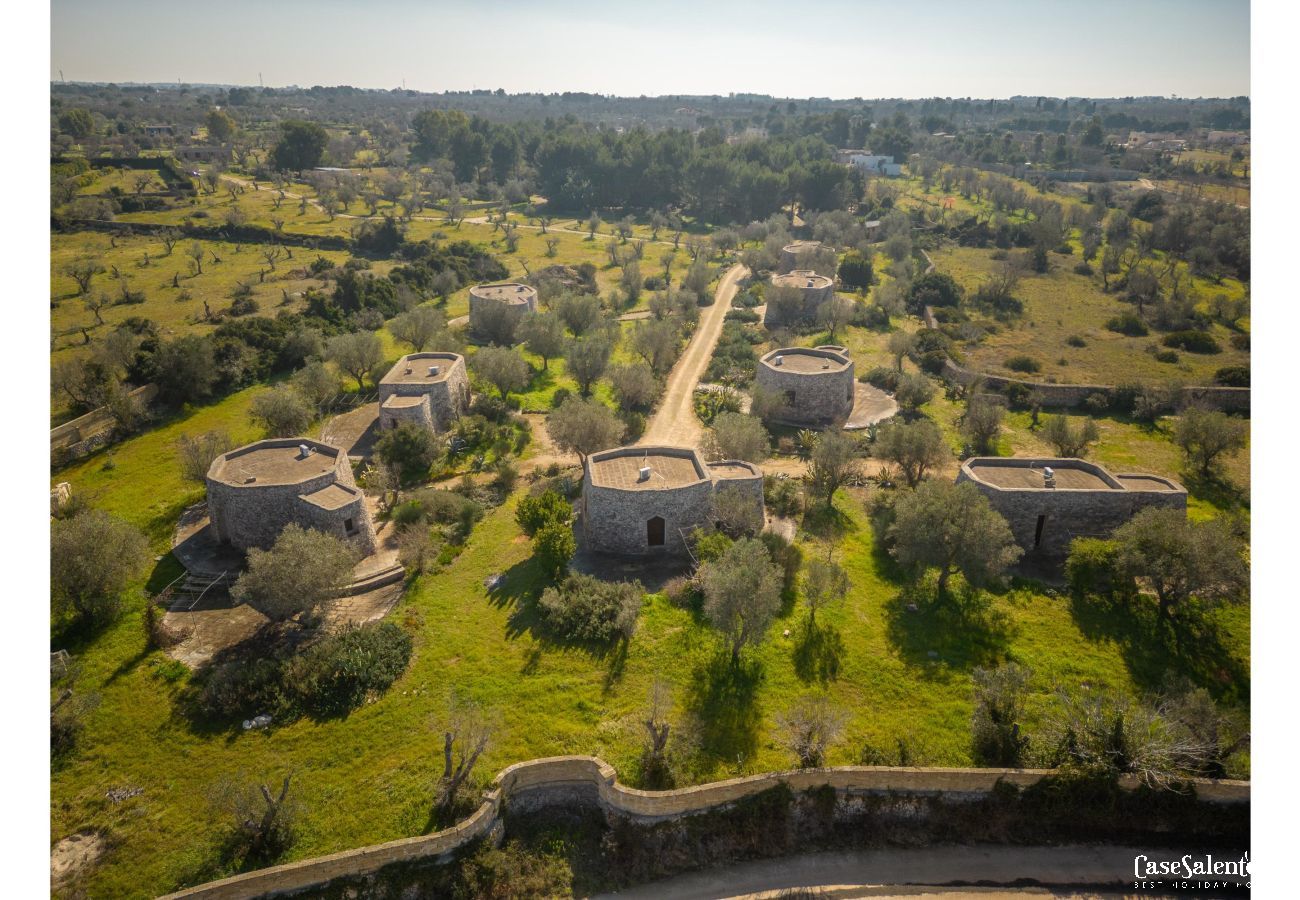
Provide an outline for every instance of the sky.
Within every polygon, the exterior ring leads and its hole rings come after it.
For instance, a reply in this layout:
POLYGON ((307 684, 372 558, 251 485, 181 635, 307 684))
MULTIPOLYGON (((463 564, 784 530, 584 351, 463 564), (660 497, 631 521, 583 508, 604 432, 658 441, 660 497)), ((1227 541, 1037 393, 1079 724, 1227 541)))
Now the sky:
POLYGON ((1002 0, 657 0, 645 3, 554 0, 224 0, 201 4, 151 0, 52 0, 50 79, 78 81, 222 83, 276 86, 340 85, 431 91, 504 88, 508 92, 584 91, 625 96, 749 92, 784 97, 865 98, 1164 95, 1222 97, 1250 94, 1250 8, 1248 0, 1002 0))

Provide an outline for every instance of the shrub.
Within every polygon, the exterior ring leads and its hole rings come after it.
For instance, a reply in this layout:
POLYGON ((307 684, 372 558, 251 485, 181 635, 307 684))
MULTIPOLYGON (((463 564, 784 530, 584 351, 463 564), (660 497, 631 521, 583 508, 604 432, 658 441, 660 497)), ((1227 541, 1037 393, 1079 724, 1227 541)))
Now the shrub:
POLYGON ((1078 348, 1082 348, 1087 346, 1087 342, 1081 337, 1077 335, 1072 335, 1067 338, 1066 343, 1070 346, 1078 348))
POLYGON ((881 366, 872 369, 860 377, 861 380, 887 392, 893 392, 897 389, 900 375, 898 371, 892 367, 885 367, 881 366))
POLYGON ((547 575, 553 579, 558 579, 565 571, 576 550, 576 543, 570 525, 553 522, 540 528, 533 537, 534 556, 547 575))
POLYGON ((798 483, 792 479, 780 479, 772 475, 766 475, 764 479, 764 499, 766 508, 779 517, 791 517, 797 514, 800 508, 798 483))
POLYGON ((566 525, 571 522, 573 515, 572 507, 566 499, 554 490, 548 490, 539 495, 522 497, 516 508, 516 521, 524 533, 530 537, 534 536, 541 528, 556 523, 566 525))
POLYGON ((1140 337, 1145 336, 1150 332, 1141 318, 1134 313, 1127 312, 1117 316, 1113 317, 1106 322, 1106 329, 1132 337, 1140 337))
POLYGON ((1195 330, 1175 331, 1165 336, 1162 342, 1166 347, 1180 349, 1197 354, 1216 354, 1221 352, 1222 348, 1216 339, 1207 332, 1195 330))
POLYGON ((1007 359, 1004 364, 1008 370, 1024 373, 1038 373, 1041 369, 1041 364, 1038 360, 1026 355, 1016 355, 1007 359))
POLYGON ((1086 397, 1084 401, 1084 406, 1091 412, 1095 414, 1100 414, 1110 408, 1111 400, 1106 394, 1099 392, 1094 392, 1086 397))
POLYGON ((412 653, 412 639, 403 629, 391 622, 379 622, 348 629, 329 636, 308 648, 301 654, 290 659, 284 669, 284 683, 302 708, 316 715, 332 715, 344 713, 361 706, 371 696, 385 690, 405 671, 412 653))
POLYGON ((239 317, 253 314, 257 312, 259 308, 258 302, 252 296, 241 296, 233 300, 229 311, 231 316, 239 317))
POLYGON ((551 408, 556 408, 563 404, 568 399, 572 396, 572 391, 566 387, 561 387, 556 390, 552 396, 550 404, 551 408))
POLYGON ((726 534, 720 531, 704 531, 698 530, 693 534, 694 540, 694 552, 697 559, 701 562, 707 562, 718 558, 723 555, 734 541, 726 534))
POLYGON ((229 719, 248 714, 269 714, 278 718, 289 709, 289 703, 282 690, 281 661, 272 657, 255 657, 250 659, 235 660, 217 665, 209 674, 198 697, 198 707, 205 716, 220 719, 229 719))
POLYGON ((639 582, 606 582, 593 576, 571 572, 560 585, 547 588, 538 601, 539 611, 549 628, 570 639, 603 643, 630 638, 634 631, 644 589, 639 582))
POLYGON ((1077 274, 1087 277, 1094 274, 1094 269, 1088 262, 1080 262, 1074 267, 1073 271, 1077 274))
POLYGON ((731 309, 725 315, 725 320, 740 322, 746 324, 751 324, 759 322, 761 317, 752 309, 731 309))
POLYGON ((1122 586, 1123 581, 1119 565, 1119 545, 1115 541, 1097 538, 1076 538, 1071 543, 1065 569, 1067 581, 1074 592, 1080 596, 1089 595, 1111 596, 1122 586))
POLYGON ((1232 387, 1250 387, 1250 369, 1246 366, 1231 366, 1218 369, 1214 376, 1214 382, 1218 385, 1232 387))
POLYGON ((430 468, 440 453, 437 439, 429 430, 414 423, 402 423, 396 428, 385 432, 375 444, 375 452, 379 459, 399 472, 401 481, 406 484, 426 479, 430 468))
POLYGON ((1176 364, 1179 360, 1178 353, 1172 350, 1167 349, 1157 351, 1154 355, 1155 361, 1163 363, 1176 364))

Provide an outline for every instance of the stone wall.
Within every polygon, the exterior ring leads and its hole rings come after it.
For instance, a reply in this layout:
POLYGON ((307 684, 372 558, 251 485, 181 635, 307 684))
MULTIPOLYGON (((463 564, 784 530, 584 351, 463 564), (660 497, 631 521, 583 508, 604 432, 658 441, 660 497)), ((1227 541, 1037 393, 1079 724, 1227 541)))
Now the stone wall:
MULTIPOLYGON (((469 382, 463 357, 459 354, 432 352, 409 354, 398 360, 390 373, 406 366, 438 365, 447 367, 446 377, 430 382, 410 382, 381 380, 378 386, 378 393, 381 404, 381 427, 393 427, 384 423, 382 402, 393 396, 426 396, 428 400, 427 418, 429 427, 443 431, 467 409, 470 395, 469 382)), ((425 414, 403 413, 399 410, 390 410, 394 419, 413 415, 425 420, 425 414)))
POLYGON ((426 394, 417 405, 393 405, 386 400, 380 404, 378 428, 382 431, 393 429, 404 423, 412 423, 429 430, 437 430, 430 406, 430 397, 426 394))
MULTIPOLYGON (((262 484, 234 485, 209 475, 206 480, 208 509, 213 532, 217 539, 241 550, 270 548, 286 525, 295 524, 323 531, 346 540, 363 554, 372 553, 376 547, 374 530, 361 492, 357 490, 347 455, 317 442, 308 442, 315 452, 327 451, 334 454, 335 461, 331 469, 316 476, 290 484, 262 484), (303 496, 313 493, 332 484, 338 484, 356 490, 356 499, 338 509, 328 510, 302 500, 303 496), (354 532, 350 533, 344 528, 347 519, 353 520, 354 532)), ((268 443, 297 446, 303 439, 284 439, 268 443)))
MULTIPOLYGON (((755 386, 786 398, 786 402, 776 419, 784 424, 823 426, 846 418, 853 409, 855 376, 852 360, 845 366, 823 371, 802 372, 768 363, 774 354, 769 354, 757 364, 755 386)), ((830 351, 799 349, 806 354, 821 353, 831 359, 838 355, 830 351)))
POLYGON ((492 287, 492 285, 478 285, 471 288, 469 294, 469 329, 471 333, 482 334, 484 330, 483 324, 484 312, 488 307, 500 307, 506 309, 506 315, 516 324, 526 313, 537 310, 537 294, 534 288, 526 286, 527 290, 519 295, 523 302, 508 301, 478 294, 480 288, 492 287))
MULTIPOLYGON (((642 823, 670 821, 723 808, 782 784, 797 792, 830 787, 840 801, 872 796, 938 798, 956 803, 986 797, 1001 783, 1026 788, 1055 773, 1051 770, 934 768, 842 767, 768 773, 669 791, 643 791, 618 784, 615 770, 597 757, 569 756, 534 760, 510 766, 498 775, 479 810, 463 822, 447 830, 264 869, 179 891, 162 899, 197 898, 204 900, 231 900, 291 892, 322 886, 335 879, 373 874, 388 865, 422 859, 438 861, 448 859, 455 850, 493 833, 506 805, 513 812, 534 810, 557 804, 595 803, 607 813, 642 823)), ((1250 803, 1250 782, 1195 779, 1191 783, 1198 800, 1210 806, 1207 816, 1214 816, 1214 806, 1250 803)), ((1131 791, 1140 787, 1136 776, 1122 776, 1119 787, 1131 791)))
POLYGON ((814 321, 821 304, 834 296, 834 281, 810 271, 796 270, 785 275, 773 276, 770 282, 769 288, 785 286, 797 288, 802 298, 802 309, 798 317, 784 315, 771 300, 770 296, 764 312, 764 324, 769 326, 792 324, 795 319, 809 321, 814 321), (809 280, 813 281, 814 285, 808 286, 809 280))
MULTIPOLYGON (((1068 555, 1070 542, 1079 537, 1106 537, 1144 508, 1157 507, 1186 510, 1186 493, 1181 489, 1169 491, 1120 489, 1004 489, 969 476, 964 465, 957 476, 957 483, 971 481, 988 499, 991 506, 1007 520, 1017 544, 1025 551, 1024 562, 1037 560, 1060 561, 1068 555), (1043 518, 1042 531, 1039 535, 1038 519, 1043 518)), ((1006 458, 989 461, 999 464, 1027 466, 1044 460, 1006 458)), ((1081 467, 1099 468, 1082 462, 1081 467)), ((1115 477, 1122 481, 1126 476, 1122 474, 1115 477)))
POLYGON ((584 474, 582 500, 584 537, 589 547, 598 551, 627 555, 643 555, 657 553, 684 554, 687 550, 685 538, 693 528, 709 523, 712 506, 712 486, 708 478, 680 487, 641 490, 625 490, 592 485, 589 472, 584 474), (665 521, 664 544, 658 547, 648 546, 647 521, 656 515, 665 521))
POLYGON ((791 272, 798 266, 801 254, 813 253, 819 250, 823 245, 816 241, 796 241, 783 247, 780 253, 779 264, 779 272, 783 274, 791 272))
MULTIPOLYGON (((108 407, 100 407, 50 430, 50 448, 52 463, 61 464, 88 454, 112 441, 115 420, 108 407)), ((132 390, 129 395, 145 408, 153 401, 159 391, 156 385, 149 384, 132 390)))

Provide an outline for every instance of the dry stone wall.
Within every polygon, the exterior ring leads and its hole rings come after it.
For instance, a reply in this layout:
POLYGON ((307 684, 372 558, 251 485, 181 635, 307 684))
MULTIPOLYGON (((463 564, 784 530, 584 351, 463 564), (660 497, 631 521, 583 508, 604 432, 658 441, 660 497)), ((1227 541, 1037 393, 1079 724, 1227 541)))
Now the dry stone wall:
MULTIPOLYGON (((232 900, 291 892, 321 886, 335 879, 372 874, 391 864, 421 860, 444 860, 460 848, 495 831, 505 806, 512 810, 533 810, 557 804, 595 803, 607 813, 643 823, 670 821, 723 808, 782 784, 797 792, 828 788, 845 802, 868 796, 939 798, 955 802, 986 797, 1002 782, 1025 789, 1054 774, 1052 769, 1001 769, 842 767, 769 773, 669 791, 643 791, 619 785, 614 769, 598 757, 569 756, 534 760, 510 766, 498 775, 482 806, 464 822, 443 831, 268 868, 179 891, 162 899, 197 898, 204 900, 232 900)), ((1199 801, 1213 806, 1247 804, 1250 800, 1250 782, 1196 779, 1190 783, 1199 801)), ((1122 776, 1119 787, 1131 791, 1140 787, 1136 776, 1122 776)))
POLYGON ((785 402, 776 418, 784 424, 823 426, 847 418, 853 408, 855 384, 854 366, 851 360, 846 367, 842 365, 834 352, 794 348, 790 350, 779 350, 765 356, 756 367, 755 383, 759 388, 785 398, 785 402), (809 355, 823 354, 835 362, 829 370, 798 371, 788 366, 777 366, 769 361, 779 354, 797 352, 809 355))

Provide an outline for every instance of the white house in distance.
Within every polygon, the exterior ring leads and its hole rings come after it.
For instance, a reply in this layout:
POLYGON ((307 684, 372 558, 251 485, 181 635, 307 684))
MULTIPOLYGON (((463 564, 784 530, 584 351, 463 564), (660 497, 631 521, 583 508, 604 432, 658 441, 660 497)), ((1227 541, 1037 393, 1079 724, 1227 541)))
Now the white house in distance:
POLYGON ((892 177, 897 177, 901 175, 902 166, 894 161, 894 156, 872 154, 864 150, 849 150, 839 150, 837 156, 840 162, 857 168, 865 174, 892 177))

